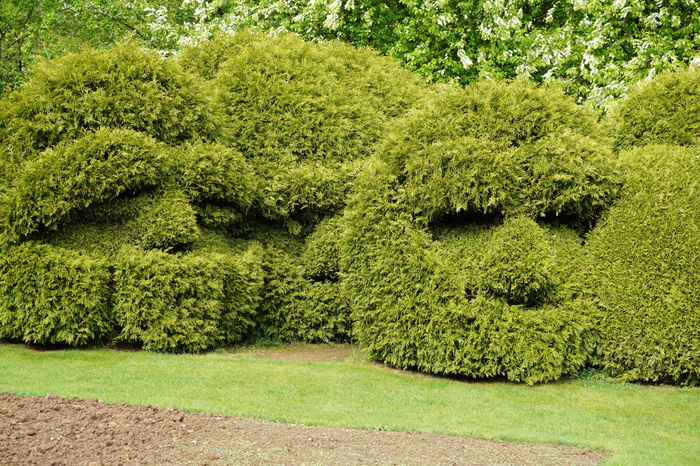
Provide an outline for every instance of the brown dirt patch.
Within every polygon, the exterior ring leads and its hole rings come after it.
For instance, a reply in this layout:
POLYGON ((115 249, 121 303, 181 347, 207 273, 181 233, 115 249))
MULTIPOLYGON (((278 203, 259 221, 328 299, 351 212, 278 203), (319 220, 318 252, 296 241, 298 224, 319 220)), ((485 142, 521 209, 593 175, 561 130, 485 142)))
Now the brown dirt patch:
POLYGON ((216 465, 232 464, 253 465, 265 464, 276 465, 306 464, 341 465, 498 464, 521 465, 598 465, 605 456, 604 452, 557 445, 511 443, 423 433, 390 432, 285 424, 204 414, 186 413, 174 408, 167 409, 101 402, 89 399, 67 399, 52 395, 28 398, 0 392, 0 465, 99 465, 140 464, 156 465, 175 464, 216 465))

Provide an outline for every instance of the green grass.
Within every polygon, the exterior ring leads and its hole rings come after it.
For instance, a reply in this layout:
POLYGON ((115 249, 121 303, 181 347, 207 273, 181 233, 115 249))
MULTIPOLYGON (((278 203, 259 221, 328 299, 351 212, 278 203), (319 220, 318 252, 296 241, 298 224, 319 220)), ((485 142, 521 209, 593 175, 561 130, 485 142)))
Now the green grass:
POLYGON ((305 424, 433 432, 527 442, 552 442, 608 450, 613 454, 608 464, 697 464, 700 454, 700 389, 644 386, 589 379, 530 387, 516 384, 491 382, 471 383, 439 378, 414 378, 360 362, 312 363, 234 358, 224 352, 202 355, 173 355, 144 352, 122 352, 106 349, 35 351, 22 345, 0 344, 0 390, 28 396, 48 394, 96 398, 104 401, 173 406, 188 410, 305 424))

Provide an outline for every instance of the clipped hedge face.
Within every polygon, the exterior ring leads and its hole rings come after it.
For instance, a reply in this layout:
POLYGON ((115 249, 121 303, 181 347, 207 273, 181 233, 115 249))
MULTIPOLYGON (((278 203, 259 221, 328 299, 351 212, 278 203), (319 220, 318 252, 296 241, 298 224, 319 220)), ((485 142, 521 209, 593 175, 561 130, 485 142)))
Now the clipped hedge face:
POLYGON ((106 262, 80 253, 33 242, 26 242, 21 245, 5 248, 0 256, 0 338, 7 338, 27 343, 83 345, 111 337, 114 333, 115 321, 111 306, 110 271, 106 262))
POLYGON ((610 112, 609 120, 615 131, 615 141, 617 148, 622 150, 649 144, 676 144, 686 146, 697 145, 700 141, 700 69, 678 72, 670 72, 659 74, 651 80, 631 89, 627 96, 610 112))
POLYGON ((405 187, 407 201, 414 213, 433 221, 445 215, 459 213, 523 213, 533 216, 574 216, 582 221, 593 220, 613 199, 617 190, 617 180, 602 133, 593 113, 577 105, 555 88, 544 88, 520 81, 509 83, 485 81, 463 88, 448 88, 426 108, 411 115, 390 136, 380 152, 381 157, 401 179, 405 187))
POLYGON ((24 154, 41 151, 64 140, 80 137, 84 132, 107 128, 124 128, 142 132, 154 138, 171 144, 198 137, 209 137, 215 135, 215 127, 209 105, 196 79, 183 71, 176 63, 162 58, 156 51, 145 51, 133 43, 125 42, 105 50, 91 50, 40 63, 33 69, 26 84, 5 98, 0 113, 0 139, 5 139, 14 150, 24 154))
MULTIPOLYGON (((8 96, 0 113, 0 247, 4 250, 36 239, 49 251, 64 251, 107 264, 107 309, 114 319, 93 336, 60 338, 76 346, 105 333, 159 351, 197 351, 258 336, 280 340, 337 341, 350 334, 349 306, 338 278, 337 249, 321 247, 319 260, 336 263, 316 277, 302 260, 305 239, 326 218, 339 213, 363 160, 392 119, 414 106, 424 88, 415 77, 374 52, 336 43, 313 45, 291 36, 276 38, 240 33, 186 51, 194 57, 218 46, 216 72, 203 77, 183 71, 180 64, 125 43, 103 51, 90 50, 39 65, 25 86, 8 96), (247 246, 262 243, 258 255, 245 253, 247 246), (217 97, 219 107, 210 107, 208 97, 217 97), (209 247, 222 254, 213 259, 209 247), (218 134, 219 122, 228 130, 218 134), (211 108, 228 111, 212 114, 211 108)), ((35 329, 31 319, 19 319, 8 335, 16 339, 35 329)), ((44 280, 30 274, 19 277, 20 285, 38 293, 44 280)))
POLYGON ((53 229, 79 211, 94 205, 110 201, 126 191, 134 191, 159 184, 168 176, 167 161, 162 147, 152 138, 130 130, 115 130, 103 129, 73 141, 68 141, 45 151, 33 160, 27 162, 12 180, 0 205, 2 226, 8 238, 13 241, 42 229, 53 229))
POLYGON ((621 200, 609 211, 601 225, 590 236, 587 247, 592 271, 590 288, 595 291, 605 311, 601 326, 603 335, 598 362, 613 374, 632 380, 661 382, 671 380, 681 383, 700 384, 700 289, 697 284, 700 273, 700 197, 700 150, 669 146, 648 146, 621 153, 621 159, 629 180, 621 200))
POLYGON ((597 340, 593 305, 578 296, 578 290, 564 279, 576 269, 570 256, 577 256, 580 240, 575 233, 559 238, 556 229, 544 230, 528 218, 507 219, 504 224, 491 228, 475 226, 437 232, 438 242, 405 202, 401 181, 388 167, 380 162, 360 178, 343 220, 345 231, 340 240, 341 268, 346 296, 350 299, 355 338, 371 357, 398 367, 417 369, 440 374, 456 374, 474 377, 505 377, 510 380, 533 383, 558 379, 583 367, 595 347, 597 340))

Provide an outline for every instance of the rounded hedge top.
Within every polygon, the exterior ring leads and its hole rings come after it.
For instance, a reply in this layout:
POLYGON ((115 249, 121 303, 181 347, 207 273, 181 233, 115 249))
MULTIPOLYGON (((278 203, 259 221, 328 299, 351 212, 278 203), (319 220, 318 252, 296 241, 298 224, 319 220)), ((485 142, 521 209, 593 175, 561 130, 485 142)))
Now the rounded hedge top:
POLYGON ((130 129, 144 133, 158 140, 172 144, 194 138, 214 136, 216 130, 208 103, 197 80, 171 60, 163 59, 157 52, 144 50, 126 41, 106 50, 87 50, 35 65, 27 83, 4 99, 0 115, 0 137, 14 150, 24 154, 41 151, 64 140, 79 137, 84 133, 102 128, 130 129))
POLYGON ((183 52, 181 62, 208 78, 218 105, 225 115, 223 138, 228 144, 238 149, 248 158, 255 158, 257 163, 270 162, 277 165, 286 165, 302 160, 346 161, 366 156, 386 128, 388 120, 412 107, 426 91, 416 76, 400 68, 398 64, 376 52, 333 41, 314 44, 292 35, 273 37, 245 32, 230 36, 223 36, 183 52))
POLYGON ((616 176, 604 135, 592 111, 576 104, 556 88, 540 87, 522 80, 510 83, 483 81, 464 88, 449 88, 424 109, 411 115, 391 135, 380 154, 405 186, 407 203, 415 214, 423 215, 429 222, 453 213, 523 213, 533 216, 561 215, 575 217, 582 222, 592 221, 614 198, 617 188, 616 176))
POLYGON ((687 146, 700 144, 700 70, 696 69, 680 72, 669 72, 660 74, 653 79, 630 90, 629 94, 611 111, 610 120, 615 129, 615 142, 618 149, 622 149, 649 144, 675 144, 687 146))

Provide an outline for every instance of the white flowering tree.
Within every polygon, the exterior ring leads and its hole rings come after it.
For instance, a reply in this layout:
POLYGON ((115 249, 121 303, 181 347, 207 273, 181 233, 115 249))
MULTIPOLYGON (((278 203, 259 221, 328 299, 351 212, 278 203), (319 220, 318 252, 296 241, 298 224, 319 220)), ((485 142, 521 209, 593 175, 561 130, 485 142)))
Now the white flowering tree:
POLYGON ((360 45, 369 45, 401 60, 409 67, 434 80, 453 80, 467 82, 479 76, 508 78, 527 76, 537 81, 562 80, 569 92, 600 106, 622 94, 635 82, 662 71, 686 67, 700 52, 700 2, 694 0, 402 0, 393 2, 342 0, 249 0, 235 3, 219 24, 230 30, 253 26, 272 31, 292 31, 313 39, 336 38, 360 45))
MULTIPOLYGON (((54 17, 59 17, 93 47, 128 35, 167 53, 208 38, 218 31, 230 32, 247 28, 256 28, 273 33, 294 32, 313 40, 333 38, 377 49, 404 62, 406 66, 433 80, 454 80, 465 83, 479 77, 510 78, 525 76, 539 82, 561 80, 568 92, 603 108, 635 83, 662 71, 684 68, 700 55, 700 0, 398 0, 391 2, 375 0, 74 0, 8 0, 2 5, 54 4, 54 17)), ((44 37, 44 42, 60 40, 56 32, 53 37, 44 37)), ((56 29, 56 20, 44 32, 56 29)), ((0 55, 3 44, 0 36, 0 55)))

